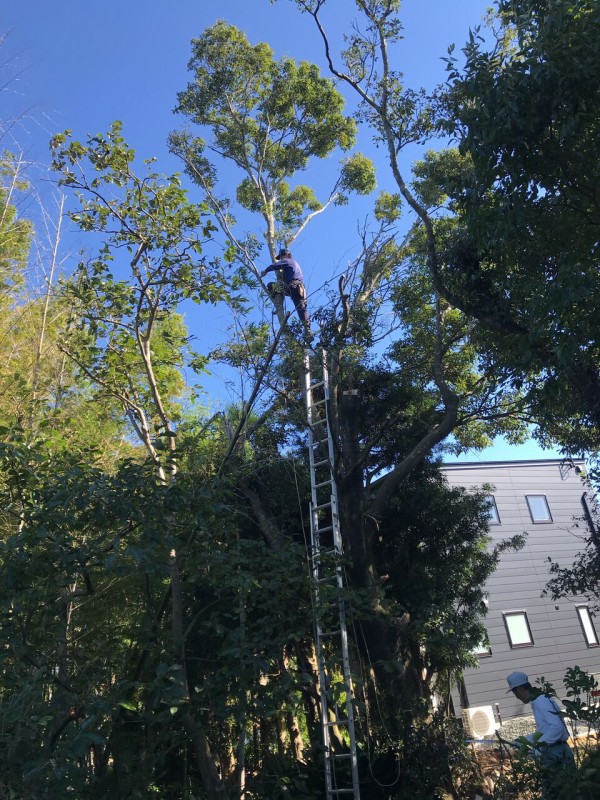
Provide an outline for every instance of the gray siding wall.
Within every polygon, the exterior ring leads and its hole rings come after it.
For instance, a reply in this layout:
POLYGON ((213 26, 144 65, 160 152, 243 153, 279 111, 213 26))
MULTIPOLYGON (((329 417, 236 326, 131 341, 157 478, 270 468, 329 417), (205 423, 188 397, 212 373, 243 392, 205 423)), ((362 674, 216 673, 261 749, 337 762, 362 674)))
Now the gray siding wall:
MULTIPOLYGON (((559 697, 566 697, 562 679, 567 668, 577 665, 588 672, 600 673, 600 647, 587 647, 575 607, 586 603, 583 597, 562 598, 556 602, 541 595, 550 576, 548 558, 569 566, 583 548, 588 529, 582 518, 581 496, 587 488, 574 468, 566 470, 560 461, 535 461, 444 465, 444 471, 450 485, 469 488, 492 484, 501 524, 490 526, 490 533, 495 542, 526 531, 527 541, 522 551, 504 553, 498 568, 487 583, 489 606, 485 622, 493 655, 479 658, 479 668, 465 669, 464 676, 469 706, 493 705, 498 701, 503 719, 531 712, 511 694, 506 694, 506 675, 516 669, 526 672, 532 684, 542 675, 553 684, 559 697), (502 614, 511 611, 526 611, 534 642, 533 646, 511 648, 502 614), (528 494, 546 495, 552 518, 552 523, 532 523, 526 500, 528 494)), ((460 707, 457 693, 454 700, 457 711, 460 707)), ((600 637, 600 621, 594 625, 600 637)))

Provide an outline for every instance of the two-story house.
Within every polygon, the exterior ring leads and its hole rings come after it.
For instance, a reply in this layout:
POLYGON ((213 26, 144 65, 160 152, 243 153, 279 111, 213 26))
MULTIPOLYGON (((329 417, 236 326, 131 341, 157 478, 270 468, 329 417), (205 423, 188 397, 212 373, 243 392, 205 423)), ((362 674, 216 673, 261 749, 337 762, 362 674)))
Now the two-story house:
POLYGON ((583 549, 593 524, 589 489, 583 479, 584 462, 580 461, 543 460, 445 464, 443 470, 450 485, 479 488, 489 483, 490 532, 494 542, 524 532, 528 535, 525 546, 517 552, 510 551, 502 555, 499 566, 486 584, 488 612, 485 621, 489 642, 477 652, 479 667, 464 669, 463 684, 453 698, 456 711, 492 706, 505 719, 530 713, 512 694, 506 694, 506 675, 516 669, 526 672, 532 683, 541 676, 552 683, 559 696, 564 693, 562 679, 567 668, 576 665, 591 673, 600 673, 600 624, 584 597, 566 597, 556 601, 542 594, 549 579, 550 559, 566 566, 571 564, 583 549))

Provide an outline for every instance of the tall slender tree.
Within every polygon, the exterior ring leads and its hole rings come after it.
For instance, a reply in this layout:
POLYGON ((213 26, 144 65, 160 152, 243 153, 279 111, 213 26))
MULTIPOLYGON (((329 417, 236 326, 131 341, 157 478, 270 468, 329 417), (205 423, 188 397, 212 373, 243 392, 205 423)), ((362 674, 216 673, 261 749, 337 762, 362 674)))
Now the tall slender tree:
MULTIPOLYGON (((367 595, 373 620, 368 631, 370 649, 382 652, 381 662, 397 659, 410 618, 400 601, 391 607, 381 603, 383 582, 375 554, 381 525, 393 506, 404 482, 451 435, 472 444, 482 444, 500 430, 519 436, 520 416, 528 417, 517 391, 507 391, 494 374, 493 364, 481 370, 472 341, 473 325, 438 292, 438 230, 441 223, 400 172, 399 153, 409 144, 422 141, 433 132, 433 108, 424 94, 403 89, 399 75, 391 69, 387 47, 399 39, 401 27, 396 15, 397 3, 357 3, 367 28, 354 27, 345 52, 345 70, 336 67, 320 14, 326 3, 299 3, 305 12, 312 14, 324 40, 329 68, 338 82, 359 94, 362 120, 371 125, 376 137, 387 149, 398 193, 381 195, 376 204, 376 229, 363 231, 361 255, 342 277, 326 308, 317 311, 323 341, 331 353, 331 421, 338 456, 336 465, 341 502, 341 510, 354 587, 367 595), (415 212, 420 226, 407 238, 399 237, 394 225, 403 201, 415 212), (386 356, 376 368, 369 363, 373 346, 387 346, 386 356), (363 403, 377 397, 375 415, 366 419, 363 403)), ((288 344, 289 358, 279 367, 283 385, 263 419, 297 398, 296 377, 301 351, 288 344)), ((261 129, 253 124, 253 110, 244 117, 244 107, 239 107, 234 131, 243 132, 244 152, 263 153, 261 129)), ((201 123, 209 118, 211 93, 206 91, 196 96, 206 117, 196 117, 201 123)), ((301 426, 301 411, 295 410, 294 425, 301 426)), ((227 90, 216 102, 229 102, 227 90)), ((200 86, 207 72, 198 70, 200 86)), ((263 102, 279 102, 264 95, 263 102)), ((262 211, 265 206, 255 205, 252 210, 262 211)), ((380 668, 380 681, 387 680, 380 668)), ((269 238, 269 219, 265 234, 269 238)))
POLYGON ((263 235, 271 262, 275 260, 278 246, 290 246, 311 220, 332 204, 346 203, 349 192, 368 193, 376 187, 372 163, 359 153, 345 159, 324 202, 319 200, 311 187, 303 184, 290 185, 315 159, 325 159, 337 150, 344 152, 355 146, 356 125, 353 119, 343 113, 343 99, 331 81, 322 77, 316 65, 286 58, 276 61, 267 43, 252 46, 240 30, 220 20, 192 42, 193 55, 188 66, 194 78, 178 97, 177 111, 199 128, 201 137, 196 129, 172 133, 170 147, 182 158, 191 177, 199 186, 227 237, 228 258, 237 259, 258 279, 260 271, 254 262, 262 246, 261 237, 237 232, 232 198, 220 199, 216 187, 219 165, 225 160, 235 165, 241 178, 235 189, 235 196, 240 208, 261 215, 263 222, 263 235))

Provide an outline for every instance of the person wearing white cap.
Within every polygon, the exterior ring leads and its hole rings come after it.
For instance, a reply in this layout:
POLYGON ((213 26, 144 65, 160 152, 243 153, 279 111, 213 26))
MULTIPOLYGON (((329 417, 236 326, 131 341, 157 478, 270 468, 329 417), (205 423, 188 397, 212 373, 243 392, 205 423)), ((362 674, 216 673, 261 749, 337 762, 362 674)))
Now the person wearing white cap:
POLYGON ((514 671, 507 676, 508 689, 507 693, 512 692, 522 703, 531 703, 537 730, 535 734, 531 734, 525 737, 539 752, 541 763, 546 766, 574 765, 574 756, 567 742, 569 733, 562 718, 559 706, 555 700, 537 688, 531 686, 527 675, 520 671, 514 671))

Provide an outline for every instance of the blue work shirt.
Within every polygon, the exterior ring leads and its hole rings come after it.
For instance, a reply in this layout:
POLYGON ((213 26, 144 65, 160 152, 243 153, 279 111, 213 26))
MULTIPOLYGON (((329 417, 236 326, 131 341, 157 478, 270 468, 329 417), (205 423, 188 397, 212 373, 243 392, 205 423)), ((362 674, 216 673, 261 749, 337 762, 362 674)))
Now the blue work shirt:
POLYGON ((268 267, 265 272, 280 270, 282 270, 282 276, 283 280, 286 284, 290 284, 293 281, 303 282, 303 275, 299 264, 295 259, 288 257, 284 257, 268 267))
MULTIPOLYGON (((531 704, 537 729, 542 735, 539 739, 540 742, 551 744, 562 742, 566 742, 569 738, 569 732, 561 716, 559 707, 556 701, 544 694, 541 694, 530 702, 531 704)), ((533 744, 534 734, 530 734, 526 738, 533 744)))

